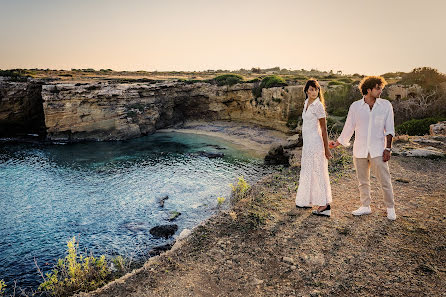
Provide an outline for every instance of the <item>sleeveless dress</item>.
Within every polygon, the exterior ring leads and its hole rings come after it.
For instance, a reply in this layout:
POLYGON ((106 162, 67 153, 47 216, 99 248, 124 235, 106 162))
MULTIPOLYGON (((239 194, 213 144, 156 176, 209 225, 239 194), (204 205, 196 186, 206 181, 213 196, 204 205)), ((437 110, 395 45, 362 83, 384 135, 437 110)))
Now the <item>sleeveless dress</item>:
POLYGON ((324 107, 319 98, 316 98, 307 110, 308 98, 305 102, 302 115, 303 121, 302 131, 303 143, 300 175, 298 189, 296 197, 296 206, 309 206, 313 205, 324 206, 332 201, 331 185, 330 184, 328 170, 328 161, 325 156, 325 152, 320 125, 318 119, 326 117, 324 107))

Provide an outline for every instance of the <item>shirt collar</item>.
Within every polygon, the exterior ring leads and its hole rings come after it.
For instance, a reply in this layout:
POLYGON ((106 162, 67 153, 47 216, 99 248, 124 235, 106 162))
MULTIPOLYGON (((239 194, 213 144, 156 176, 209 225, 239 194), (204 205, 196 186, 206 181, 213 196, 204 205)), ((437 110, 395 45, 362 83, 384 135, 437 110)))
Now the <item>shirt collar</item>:
MULTIPOLYGON (((376 99, 375 103, 379 105, 380 104, 382 103, 381 98, 376 98, 376 99)), ((362 99, 362 105, 367 104, 365 101, 365 96, 363 96, 362 99)))

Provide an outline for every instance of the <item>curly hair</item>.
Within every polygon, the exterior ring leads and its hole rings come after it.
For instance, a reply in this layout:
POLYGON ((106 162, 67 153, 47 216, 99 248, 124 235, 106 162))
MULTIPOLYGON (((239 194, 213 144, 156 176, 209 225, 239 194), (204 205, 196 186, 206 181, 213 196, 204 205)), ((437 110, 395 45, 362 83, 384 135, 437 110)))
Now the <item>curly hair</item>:
POLYGON ((367 95, 367 91, 368 89, 372 89, 377 85, 383 87, 388 84, 387 83, 386 81, 383 77, 379 76, 367 76, 362 79, 358 87, 361 92, 363 95, 367 95))

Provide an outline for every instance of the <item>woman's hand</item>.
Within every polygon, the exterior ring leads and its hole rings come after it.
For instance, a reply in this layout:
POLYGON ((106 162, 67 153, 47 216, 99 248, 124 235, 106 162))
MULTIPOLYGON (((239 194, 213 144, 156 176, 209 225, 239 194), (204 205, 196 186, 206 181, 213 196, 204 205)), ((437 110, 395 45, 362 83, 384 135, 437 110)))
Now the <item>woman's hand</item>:
POLYGON ((333 157, 329 149, 326 149, 325 152, 325 156, 328 160, 332 158, 333 158, 333 157))
POLYGON ((336 142, 334 141, 329 141, 329 148, 335 148, 341 144, 337 141, 336 142))

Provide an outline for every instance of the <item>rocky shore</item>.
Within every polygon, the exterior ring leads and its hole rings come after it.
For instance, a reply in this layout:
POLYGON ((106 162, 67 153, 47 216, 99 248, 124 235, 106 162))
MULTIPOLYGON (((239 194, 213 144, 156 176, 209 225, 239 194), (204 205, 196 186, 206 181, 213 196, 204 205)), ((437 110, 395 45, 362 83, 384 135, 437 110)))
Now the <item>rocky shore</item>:
MULTIPOLYGON (((247 195, 237 201, 226 211, 222 211, 193 230, 191 234, 178 240, 175 248, 151 259, 141 268, 91 293, 82 293, 78 296, 354 296, 441 296, 446 280, 446 218, 443 205, 446 195, 444 172, 446 161, 444 157, 424 158, 399 155, 392 157, 390 164, 396 200, 397 221, 390 221, 386 218, 384 205, 376 179, 372 176, 373 214, 363 217, 353 217, 350 212, 357 207, 359 202, 356 177, 351 160, 351 151, 336 151, 330 172, 333 192, 332 218, 313 217, 310 210, 297 210, 293 204, 298 183, 300 147, 292 151, 295 157, 291 167, 283 168, 252 186, 247 195)), ((399 149, 410 144, 424 146, 418 141, 414 142, 410 140, 406 142, 398 139, 394 146, 399 149)), ((446 152, 446 142, 442 140, 442 153, 446 152)))

